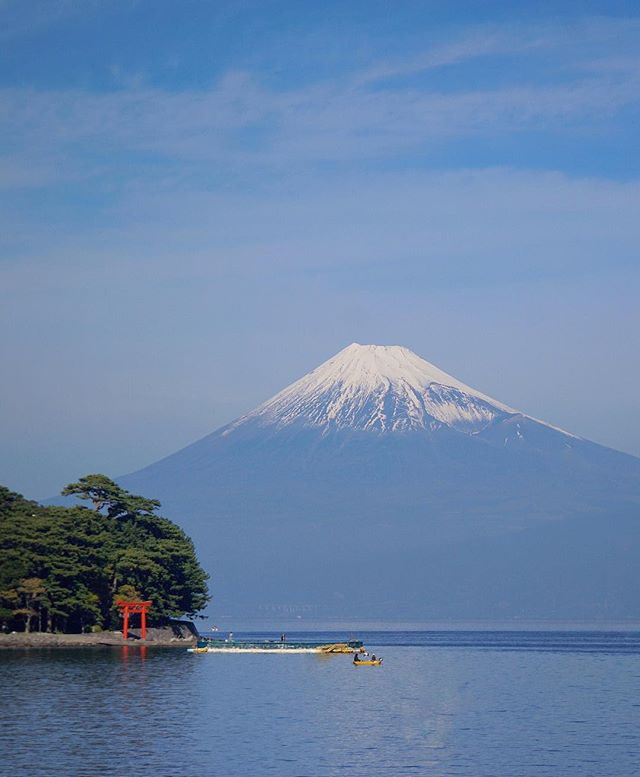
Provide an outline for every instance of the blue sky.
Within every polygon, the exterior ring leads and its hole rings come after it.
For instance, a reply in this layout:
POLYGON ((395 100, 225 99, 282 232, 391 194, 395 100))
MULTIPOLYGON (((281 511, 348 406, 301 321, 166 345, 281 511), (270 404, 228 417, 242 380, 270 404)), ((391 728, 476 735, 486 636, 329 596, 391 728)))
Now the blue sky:
POLYGON ((640 143, 640 13, 636 3, 359 2, 77 2, 0 0, 0 302, 2 378, 0 481, 33 497, 46 497, 85 471, 123 474, 165 455, 246 411, 350 342, 404 344, 455 376, 509 404, 591 439, 640 455, 640 305, 640 143))

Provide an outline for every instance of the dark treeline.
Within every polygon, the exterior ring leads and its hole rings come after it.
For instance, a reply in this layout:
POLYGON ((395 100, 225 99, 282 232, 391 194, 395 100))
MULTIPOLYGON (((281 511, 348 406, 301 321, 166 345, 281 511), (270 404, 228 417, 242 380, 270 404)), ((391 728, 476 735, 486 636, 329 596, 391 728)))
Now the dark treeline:
POLYGON ((160 505, 157 501, 130 494, 104 475, 89 475, 64 488, 63 494, 91 501, 93 508, 42 506, 0 486, 0 625, 4 630, 61 632, 74 633, 90 630, 119 628, 119 616, 114 604, 117 599, 151 599, 150 623, 162 624, 172 617, 196 614, 208 601, 207 576, 197 561, 192 541, 181 529, 169 520, 155 514, 160 505))

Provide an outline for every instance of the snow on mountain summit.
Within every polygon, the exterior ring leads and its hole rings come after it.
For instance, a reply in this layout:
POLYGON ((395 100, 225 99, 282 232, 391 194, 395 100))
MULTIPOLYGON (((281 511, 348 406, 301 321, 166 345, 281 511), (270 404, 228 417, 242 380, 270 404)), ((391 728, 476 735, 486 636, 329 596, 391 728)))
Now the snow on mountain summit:
POLYGON ((196 542, 207 570, 216 574, 216 601, 235 617, 291 616, 292 612, 328 620, 352 618, 355 611, 372 620, 432 620, 438 618, 516 617, 609 618, 614 604, 616 618, 636 617, 639 612, 635 560, 640 541, 637 507, 640 497, 640 461, 555 429, 486 396, 402 347, 352 344, 249 413, 118 482, 133 493, 154 494, 196 542), (348 585, 349 597, 339 594, 348 585))
POLYGON ((340 429, 382 432, 434 429, 442 424, 467 433, 480 431, 497 418, 516 413, 513 409, 464 384, 403 346, 362 345, 353 343, 300 379, 227 428, 225 434, 250 421, 256 421, 262 425, 320 427, 325 431, 340 429))

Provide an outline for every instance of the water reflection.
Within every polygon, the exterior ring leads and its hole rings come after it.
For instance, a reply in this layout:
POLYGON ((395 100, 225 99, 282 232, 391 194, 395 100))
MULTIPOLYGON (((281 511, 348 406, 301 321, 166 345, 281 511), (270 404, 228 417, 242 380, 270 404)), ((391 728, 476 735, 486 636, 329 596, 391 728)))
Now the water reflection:
POLYGON ((131 656, 145 662, 147 658, 148 652, 148 646, 144 645, 136 646, 125 645, 120 648, 120 655, 123 662, 127 662, 131 656))
MULTIPOLYGON (((130 645, 94 650, 6 651, 0 655, 0 680, 6 695, 0 713, 4 773, 40 777, 53 774, 96 777, 134 772, 142 777, 232 775, 239 777, 276 773, 279 777, 348 775, 372 777, 411 774, 511 777, 593 777, 608 774, 629 777, 640 775, 640 655, 612 652, 616 646, 593 653, 573 651, 538 650, 544 639, 539 634, 532 650, 486 649, 487 635, 478 637, 477 646, 382 646, 368 637, 368 647, 386 658, 382 668, 353 668, 350 656, 190 654, 182 650, 162 650, 130 645)), ((387 644, 402 637, 386 634, 387 644)), ((606 648, 606 637, 595 641, 606 648)))

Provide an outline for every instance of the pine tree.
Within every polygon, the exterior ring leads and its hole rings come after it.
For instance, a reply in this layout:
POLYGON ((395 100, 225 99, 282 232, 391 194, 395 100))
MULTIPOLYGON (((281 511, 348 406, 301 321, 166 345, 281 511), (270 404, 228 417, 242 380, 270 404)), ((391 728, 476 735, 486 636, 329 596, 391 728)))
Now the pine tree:
POLYGON ((154 513, 160 506, 159 501, 131 494, 103 475, 88 475, 66 487, 63 492, 91 502, 92 507, 43 507, 0 486, 0 618, 3 628, 74 632, 94 627, 116 628, 120 620, 114 602, 120 598, 151 598, 150 622, 160 624, 172 617, 194 615, 208 602, 207 575, 198 563, 192 541, 176 524, 154 513))

